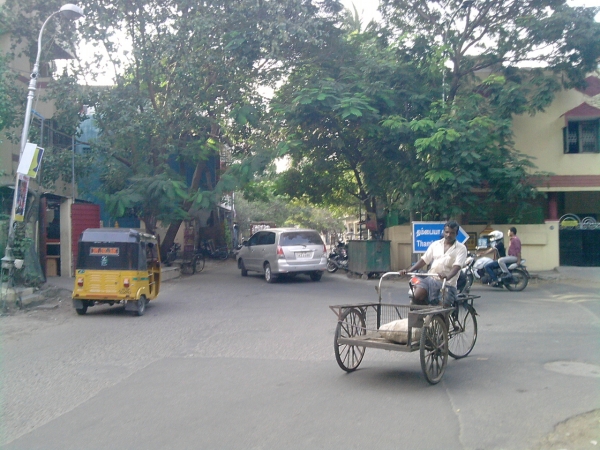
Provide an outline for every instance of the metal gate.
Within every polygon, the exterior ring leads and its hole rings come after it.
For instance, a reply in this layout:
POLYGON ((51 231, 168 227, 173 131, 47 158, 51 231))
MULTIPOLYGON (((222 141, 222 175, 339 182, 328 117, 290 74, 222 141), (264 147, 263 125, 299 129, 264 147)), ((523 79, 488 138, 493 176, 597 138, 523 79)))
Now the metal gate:
POLYGON ((568 214, 560 218, 559 225, 559 244, 560 266, 600 267, 600 224, 594 218, 588 217, 581 219, 577 216, 573 214, 568 214))
POLYGON ((74 274, 74 269, 77 263, 78 249, 78 241, 81 234, 87 228, 100 228, 100 206, 96 204, 84 203, 75 203, 71 205, 71 220, 72 264, 72 277, 74 274))

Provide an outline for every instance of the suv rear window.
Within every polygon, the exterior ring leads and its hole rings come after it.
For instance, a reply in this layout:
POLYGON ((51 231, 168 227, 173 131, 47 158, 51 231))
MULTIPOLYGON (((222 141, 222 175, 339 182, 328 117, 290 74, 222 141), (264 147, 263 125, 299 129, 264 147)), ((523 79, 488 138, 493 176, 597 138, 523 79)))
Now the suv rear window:
POLYGON ((307 245, 323 245, 323 242, 319 234, 315 232, 303 231, 297 232, 289 232, 281 234, 280 241, 280 246, 307 245))

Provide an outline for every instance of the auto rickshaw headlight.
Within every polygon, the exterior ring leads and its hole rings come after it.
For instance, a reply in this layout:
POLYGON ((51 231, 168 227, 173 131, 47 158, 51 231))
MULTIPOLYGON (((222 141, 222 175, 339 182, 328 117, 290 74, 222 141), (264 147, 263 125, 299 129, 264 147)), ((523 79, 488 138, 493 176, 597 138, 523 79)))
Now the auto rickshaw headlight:
POLYGON ((125 278, 123 281, 124 287, 128 288, 130 286, 130 282, 129 278, 125 278))
POLYGON ((83 278, 78 278, 77 280, 77 284, 79 287, 83 287, 84 282, 83 278))

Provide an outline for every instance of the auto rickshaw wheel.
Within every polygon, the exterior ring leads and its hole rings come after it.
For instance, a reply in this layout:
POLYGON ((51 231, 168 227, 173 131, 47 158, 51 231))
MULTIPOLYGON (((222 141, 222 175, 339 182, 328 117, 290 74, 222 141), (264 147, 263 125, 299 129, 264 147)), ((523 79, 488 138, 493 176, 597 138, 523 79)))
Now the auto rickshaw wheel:
POLYGON ((88 301, 84 300, 82 302, 82 307, 80 308, 76 308, 76 311, 78 315, 85 315, 87 311, 88 307, 88 301))
POLYGON ((135 312, 137 316, 143 316, 143 315, 145 311, 147 302, 146 298, 143 294, 137 302, 137 308, 136 312, 135 312))

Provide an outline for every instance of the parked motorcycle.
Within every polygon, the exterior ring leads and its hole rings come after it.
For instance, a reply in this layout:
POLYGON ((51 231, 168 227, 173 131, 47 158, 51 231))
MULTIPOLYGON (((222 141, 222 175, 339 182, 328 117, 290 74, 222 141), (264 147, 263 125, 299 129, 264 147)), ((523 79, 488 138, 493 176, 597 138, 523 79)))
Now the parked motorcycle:
POLYGON ((339 242, 332 252, 330 252, 328 256, 327 271, 330 273, 335 273, 339 269, 348 270, 348 258, 347 247, 343 242, 339 242))
MULTIPOLYGON (((490 284, 492 280, 484 267, 489 263, 493 261, 493 259, 486 257, 477 258, 475 254, 469 253, 458 282, 457 287, 459 293, 468 293, 474 281, 478 280, 483 284, 490 284)), ((514 263, 508 266, 510 276, 502 278, 503 272, 498 266, 494 271, 499 281, 497 287, 504 287, 511 291, 521 291, 525 289, 528 284, 530 276, 525 265, 526 260, 522 259, 520 264, 514 263)))
POLYGON ((164 262, 165 265, 170 267, 172 265, 175 260, 179 258, 180 251, 181 249, 181 245, 177 243, 174 243, 168 251, 165 259, 164 262))

